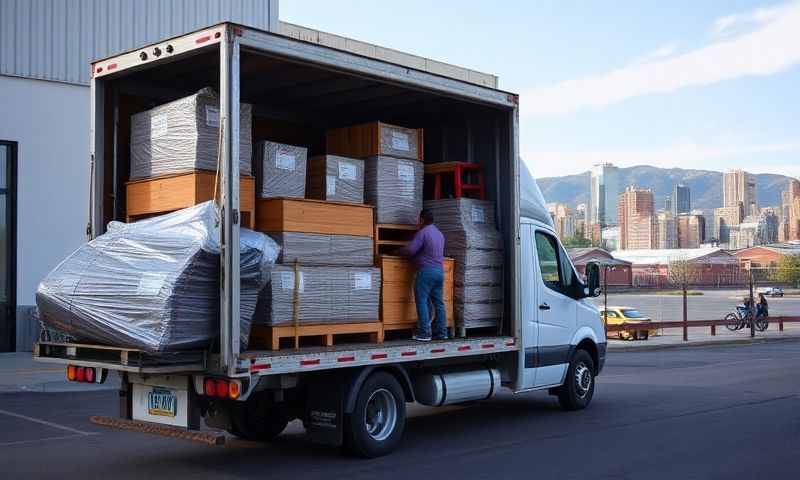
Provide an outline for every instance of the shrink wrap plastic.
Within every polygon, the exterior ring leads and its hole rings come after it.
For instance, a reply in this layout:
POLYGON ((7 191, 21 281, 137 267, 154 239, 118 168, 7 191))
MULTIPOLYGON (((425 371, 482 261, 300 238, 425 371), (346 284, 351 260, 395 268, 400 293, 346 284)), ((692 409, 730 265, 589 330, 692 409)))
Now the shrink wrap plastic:
POLYGON ((366 203, 375 206, 375 218, 377 223, 414 225, 418 223, 419 215, 422 207, 424 165, 419 161, 395 158, 386 156, 372 156, 365 161, 366 178, 365 183, 365 195, 366 203))
MULTIPOLYGON (((204 88, 195 94, 131 116, 131 155, 130 180, 146 178, 189 171, 197 169, 213 171, 217 170, 220 119, 219 108, 219 98, 212 88, 204 88)), ((243 102, 240 106, 239 154, 240 174, 251 175, 252 139, 252 106, 243 102)))
POLYGON ((278 263, 291 264, 296 260, 302 265, 372 266, 374 262, 373 239, 369 237, 288 232, 269 232, 268 234, 281 248, 281 253, 278 259, 278 263))
MULTIPOLYGON (((190 208, 130 224, 111 222, 107 232, 79 248, 52 271, 40 284, 36 296, 41 318, 45 325, 66 333, 79 341, 97 342, 127 348, 136 348, 155 353, 210 346, 219 333, 219 290, 220 254, 218 216, 215 205, 209 201, 190 208)), ((241 228, 240 239, 241 303, 240 314, 240 329, 242 348, 246 347, 259 293, 269 278, 269 270, 277 257, 279 248, 267 235, 241 228)))
POLYGON ((495 212, 491 202, 466 198, 425 201, 425 207, 433 212, 435 223, 445 237, 445 255, 455 259, 455 309, 456 321, 468 328, 496 326, 502 314, 503 308, 503 292, 502 288, 503 268, 502 237, 495 227, 495 212))
POLYGON ((326 155, 309 158, 309 170, 313 173, 309 175, 308 198, 330 201, 347 202, 364 204, 364 160, 332 155, 326 155))
POLYGON ((270 325, 292 325, 295 320, 295 308, 297 308, 297 324, 374 322, 379 320, 379 301, 381 281, 380 269, 372 267, 331 267, 309 266, 277 265, 271 271, 272 280, 262 293, 254 322, 270 325))
POLYGON ((257 197, 262 198, 282 197, 295 198, 305 198, 306 186, 307 148, 268 141, 261 141, 256 144, 255 167, 255 173, 257 184, 257 197))

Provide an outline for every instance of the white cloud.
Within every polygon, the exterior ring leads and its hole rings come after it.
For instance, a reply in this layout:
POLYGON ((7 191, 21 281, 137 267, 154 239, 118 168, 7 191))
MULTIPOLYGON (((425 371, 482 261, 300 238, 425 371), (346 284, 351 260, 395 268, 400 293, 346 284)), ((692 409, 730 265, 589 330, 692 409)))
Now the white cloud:
POLYGON ((716 36, 722 36, 738 32, 743 29, 750 28, 764 24, 779 18, 784 7, 781 6, 769 8, 759 8, 750 12, 725 16, 718 19, 714 22, 712 29, 712 34, 716 36))
POLYGON ((663 148, 651 149, 611 149, 591 151, 523 151, 523 157, 530 166, 532 174, 537 178, 579 173, 588 170, 593 164, 601 162, 611 162, 622 167, 628 167, 636 165, 650 165, 668 168, 723 170, 730 168, 744 168, 755 173, 774 173, 800 177, 800 162, 796 161, 782 163, 771 160, 769 164, 754 159, 796 153, 800 158, 800 141, 794 142, 736 145, 732 144, 703 145, 690 141, 684 141, 663 148))
POLYGON ((653 51, 646 54, 637 59, 634 63, 643 63, 663 58, 668 57, 675 53, 678 47, 678 43, 672 42, 661 46, 653 51))
POLYGON ((622 68, 598 75, 564 81, 554 85, 534 88, 521 95, 521 116, 526 117, 567 114, 587 108, 600 108, 632 98, 645 95, 670 93, 686 87, 709 85, 723 81, 746 76, 769 75, 784 71, 800 62, 800 2, 792 2, 774 9, 761 10, 737 16, 720 18, 715 25, 713 30, 723 33, 744 23, 757 24, 757 28, 749 32, 720 40, 703 47, 678 55, 669 56, 645 62, 635 62, 622 68))

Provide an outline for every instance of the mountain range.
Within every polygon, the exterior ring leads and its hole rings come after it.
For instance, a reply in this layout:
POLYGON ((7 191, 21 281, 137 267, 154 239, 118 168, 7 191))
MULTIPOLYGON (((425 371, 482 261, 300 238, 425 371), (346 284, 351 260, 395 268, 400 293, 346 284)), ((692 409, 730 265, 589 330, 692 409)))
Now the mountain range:
MULTIPOLYGON (((692 209, 710 209, 721 207, 723 203, 723 173, 716 171, 673 168, 668 169, 644 165, 619 168, 619 191, 630 185, 652 189, 654 196, 656 210, 664 208, 665 200, 671 195, 674 185, 681 183, 687 185, 690 189, 692 209)), ((547 202, 557 202, 566 204, 571 208, 588 201, 589 191, 590 171, 584 173, 557 177, 540 178, 536 180, 547 202)), ((774 174, 755 174, 758 207, 777 206, 781 205, 781 192, 786 189, 790 177, 774 174)))

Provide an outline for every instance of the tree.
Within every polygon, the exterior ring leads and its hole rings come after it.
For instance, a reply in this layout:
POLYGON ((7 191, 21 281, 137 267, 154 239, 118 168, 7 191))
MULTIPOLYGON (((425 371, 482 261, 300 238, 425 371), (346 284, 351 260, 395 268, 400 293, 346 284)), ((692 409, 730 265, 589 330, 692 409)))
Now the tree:
POLYGON ((584 248, 592 246, 590 240, 586 238, 574 236, 569 237, 565 237, 562 241, 563 245, 567 248, 584 248))
POLYGON ((699 280, 700 274, 700 269, 698 265, 686 259, 674 259, 669 262, 668 269, 668 279, 672 284, 681 288, 683 295, 683 340, 688 342, 688 304, 687 295, 688 287, 699 280))
POLYGON ((784 283, 794 286, 800 286, 800 255, 786 255, 781 260, 777 268, 777 280, 784 283))

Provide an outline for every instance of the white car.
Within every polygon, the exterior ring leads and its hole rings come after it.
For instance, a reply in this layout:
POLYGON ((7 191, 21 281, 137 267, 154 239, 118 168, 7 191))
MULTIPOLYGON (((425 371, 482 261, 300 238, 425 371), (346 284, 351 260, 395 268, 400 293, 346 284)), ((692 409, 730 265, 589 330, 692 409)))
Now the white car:
POLYGON ((783 289, 779 287, 767 287, 763 288, 759 288, 757 293, 762 293, 766 296, 779 297, 783 297, 784 293, 783 289))

